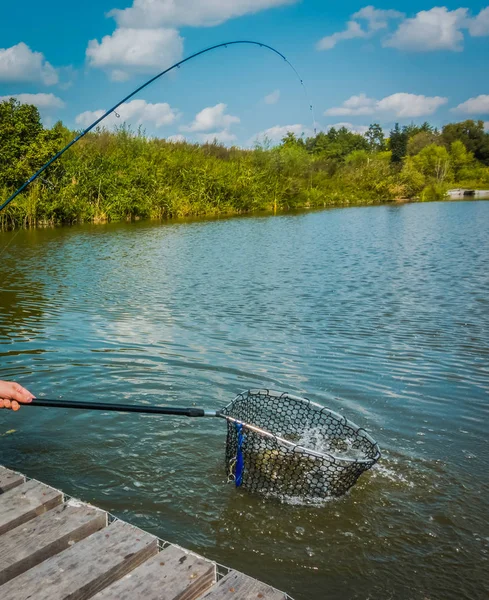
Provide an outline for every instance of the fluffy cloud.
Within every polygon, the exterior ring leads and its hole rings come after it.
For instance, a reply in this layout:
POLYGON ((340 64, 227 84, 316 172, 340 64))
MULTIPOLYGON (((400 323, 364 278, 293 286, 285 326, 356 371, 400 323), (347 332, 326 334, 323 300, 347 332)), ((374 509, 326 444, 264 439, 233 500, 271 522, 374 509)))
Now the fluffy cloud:
POLYGON ((183 52, 183 41, 177 30, 160 28, 150 29, 119 28, 111 35, 104 36, 100 43, 96 40, 91 40, 86 51, 86 55, 91 67, 111 69, 111 76, 113 81, 122 81, 128 78, 130 72, 156 72, 160 71, 181 59, 183 52))
POLYGON ((14 98, 23 104, 31 104, 37 106, 41 110, 60 108, 64 108, 65 104, 61 99, 53 94, 39 93, 35 94, 25 93, 24 94, 20 94, 8 96, 0 96, 0 102, 14 98))
POLYGON ((357 38, 366 38, 371 36, 379 30, 387 28, 389 20, 403 18, 404 14, 395 10, 382 10, 376 9, 372 6, 367 6, 352 15, 352 20, 348 21, 345 30, 325 37, 318 42, 316 46, 318 50, 325 50, 332 49, 339 41, 357 38), (367 29, 363 29, 358 20, 362 20, 366 21, 367 29))
POLYGON ((399 117, 419 117, 435 113, 438 108, 448 102, 448 98, 439 96, 431 97, 406 93, 396 93, 385 98, 377 102, 376 108, 376 112, 385 113, 392 113, 399 117))
POLYGON ((41 83, 48 86, 57 84, 59 79, 56 69, 47 61, 41 52, 34 52, 25 43, 22 42, 9 48, 0 48, 0 81, 24 82, 35 83, 41 83))
POLYGON ((331 116, 347 116, 370 115, 378 113, 387 113, 392 114, 398 117, 418 117, 432 114, 442 105, 447 103, 447 98, 437 96, 431 97, 406 93, 396 93, 379 100, 369 98, 364 93, 357 96, 353 96, 347 100, 339 107, 334 107, 325 111, 324 115, 331 116))
POLYGON ((176 134, 168 137, 165 139, 169 142, 176 143, 182 143, 187 141, 184 135, 180 134, 176 134))
POLYGON ((289 132, 294 133, 298 138, 304 134, 307 138, 313 134, 312 130, 301 124, 294 124, 292 125, 280 126, 278 125, 265 130, 258 133, 249 140, 247 144, 252 145, 255 143, 262 143, 268 140, 273 143, 279 143, 289 132))
POLYGON ((339 41, 357 38, 368 38, 379 32, 388 28, 390 22, 397 19, 402 19, 396 31, 383 40, 382 45, 408 51, 433 51, 440 50, 461 51, 463 47, 464 35, 463 31, 467 30, 472 37, 489 36, 489 7, 482 9, 476 17, 470 17, 468 8, 460 8, 450 11, 447 7, 441 6, 418 12, 413 18, 405 18, 404 14, 395 10, 379 10, 371 6, 366 6, 351 16, 344 31, 338 32, 324 38, 318 42, 317 49, 324 50, 333 48, 339 41), (360 22, 365 21, 365 28, 360 22))
POLYGON ((454 111, 470 115, 474 115, 489 114, 489 95, 479 95, 478 97, 471 98, 464 102, 460 104, 452 110, 454 111))
POLYGON ((348 21, 347 27, 344 31, 335 33, 329 36, 323 38, 317 43, 316 48, 319 50, 326 50, 334 48, 339 41, 357 38, 364 38, 368 35, 356 21, 348 21))
POLYGON ((444 7, 435 7, 428 11, 419 11, 415 17, 402 22, 396 32, 386 40, 383 45, 405 50, 418 51, 447 50, 458 51, 463 50, 463 34, 460 29, 467 23, 467 9, 461 8, 451 11, 444 7))
POLYGON ((277 89, 265 97, 264 100, 265 103, 270 105, 275 104, 279 101, 280 97, 280 90, 277 89))
POLYGON ((205 108, 197 114, 193 122, 188 126, 182 126, 180 130, 191 132, 205 132, 222 129, 227 131, 232 124, 241 122, 240 121, 239 117, 225 114, 227 105, 223 103, 220 103, 212 107, 205 108))
POLYGON ((325 116, 338 116, 361 115, 369 115, 375 112, 376 99, 368 98, 363 92, 357 96, 352 96, 344 102, 341 107, 334 107, 325 111, 325 116))
POLYGON ((489 35, 489 7, 484 8, 486 9, 481 10, 477 17, 469 20, 468 25, 469 32, 471 36, 476 37, 485 36, 489 35))
POLYGON ((117 27, 113 34, 105 36, 101 42, 91 39, 85 52, 90 66, 109 69, 112 81, 125 81, 134 72, 153 72, 164 69, 182 58, 183 50, 183 41, 176 28, 183 26, 214 26, 233 18, 271 8, 296 3, 298 0, 141 0, 133 0, 133 5, 125 9, 114 9, 106 15, 115 19, 117 27))
MULTIPOLYGON (((114 113, 108 116, 100 125, 110 128, 119 125, 125 122, 134 126, 146 125, 153 126, 157 128, 164 126, 173 124, 179 116, 178 112, 171 108, 169 104, 165 103, 158 103, 154 104, 148 103, 144 100, 134 100, 122 104, 117 110, 118 118, 114 113)), ((75 120, 77 125, 83 128, 87 127, 106 112, 104 109, 93 111, 86 111, 78 115, 75 120)))
POLYGON ((368 25, 368 30, 371 32, 377 31, 388 27, 388 21, 391 19, 397 19, 405 17, 405 14, 395 10, 382 10, 376 9, 370 5, 363 8, 351 16, 354 19, 366 20, 368 25))
POLYGON ((298 0, 186 0, 134 0, 132 6, 123 10, 115 9, 109 12, 108 16, 114 17, 119 27, 141 28, 193 26, 212 26, 220 24, 232 18, 254 13, 267 9, 284 5, 295 4, 298 0))

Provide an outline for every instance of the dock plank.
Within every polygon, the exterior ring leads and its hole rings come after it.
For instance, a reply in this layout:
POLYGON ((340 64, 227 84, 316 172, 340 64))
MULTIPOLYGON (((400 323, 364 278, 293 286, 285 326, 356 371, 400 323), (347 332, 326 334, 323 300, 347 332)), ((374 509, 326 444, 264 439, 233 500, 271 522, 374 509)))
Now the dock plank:
POLYGON ((214 563, 185 552, 174 546, 170 546, 123 578, 96 595, 92 600, 133 600, 138 597, 147 600, 196 600, 209 588, 216 582, 216 568, 214 563))
POLYGON ((39 482, 31 480, 16 487, 0 495, 0 535, 23 524, 60 504, 63 500, 63 496, 61 492, 39 482))
POLYGON ((107 513, 96 508, 69 501, 11 530, 3 535, 0 540, 0 586, 60 552, 106 526, 107 522, 107 513))
POLYGON ((75 544, 70 548, 36 566, 0 587, 0 599, 7 600, 86 600, 126 574, 157 553, 157 538, 121 521, 117 521, 104 529, 75 544))
POLYGON ((1 494, 15 487, 20 485, 25 482, 25 478, 21 475, 2 466, 0 466, 0 494, 1 494))
POLYGON ((255 600, 259 599, 264 600, 286 600, 285 594, 267 585, 241 573, 232 571, 200 598, 204 600, 255 600))

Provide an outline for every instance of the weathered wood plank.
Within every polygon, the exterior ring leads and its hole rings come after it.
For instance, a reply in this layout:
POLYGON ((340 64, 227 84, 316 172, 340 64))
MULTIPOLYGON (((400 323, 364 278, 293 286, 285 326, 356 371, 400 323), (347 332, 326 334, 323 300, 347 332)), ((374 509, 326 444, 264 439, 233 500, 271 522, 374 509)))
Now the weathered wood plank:
POLYGON ((216 582, 216 568, 214 563, 192 555, 174 546, 170 546, 123 578, 96 595, 92 600, 133 600, 137 598, 144 598, 144 600, 195 600, 216 582))
POLYGON ((4 534, 0 541, 0 586, 67 548, 106 526, 107 522, 107 513, 96 508, 70 501, 55 508, 4 534))
POLYGON ((0 495, 0 535, 16 527, 53 508, 62 502, 63 496, 61 492, 36 481, 28 481, 0 495))
POLYGON ((75 544, 70 548, 36 566, 0 587, 0 599, 7 600, 86 600, 126 574, 157 553, 157 538, 121 521, 117 521, 108 527, 75 544))
POLYGON ((0 466, 0 494, 1 494, 25 482, 25 477, 19 474, 4 467, 0 466))
POLYGON ((269 586, 243 574, 233 571, 231 571, 208 592, 202 596, 202 600, 255 600, 259 599, 264 600, 286 600, 286 595, 269 586))

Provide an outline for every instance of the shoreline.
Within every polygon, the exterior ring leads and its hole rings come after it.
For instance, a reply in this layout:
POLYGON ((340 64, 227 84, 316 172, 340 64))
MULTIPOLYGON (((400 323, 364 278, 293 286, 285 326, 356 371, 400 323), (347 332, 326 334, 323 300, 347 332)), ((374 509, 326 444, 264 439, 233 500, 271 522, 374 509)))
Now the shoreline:
POLYGON ((396 206, 421 203, 425 204, 430 203, 477 202, 489 200, 489 196, 470 196, 448 197, 441 200, 422 200, 418 198, 398 198, 390 200, 365 201, 324 204, 320 206, 307 206, 276 210, 272 209, 249 211, 228 211, 212 212, 200 214, 196 213, 183 216, 161 217, 148 217, 132 216, 125 219, 103 219, 99 218, 67 222, 40 221, 33 224, 27 223, 25 219, 21 225, 14 223, 11 227, 5 226, 6 217, 0 214, 0 233, 3 233, 22 230, 53 229, 61 227, 73 227, 87 225, 99 226, 113 225, 123 223, 158 223, 165 224, 199 222, 208 221, 212 222, 224 219, 247 218, 282 216, 289 216, 334 209, 361 208, 379 206, 396 206))

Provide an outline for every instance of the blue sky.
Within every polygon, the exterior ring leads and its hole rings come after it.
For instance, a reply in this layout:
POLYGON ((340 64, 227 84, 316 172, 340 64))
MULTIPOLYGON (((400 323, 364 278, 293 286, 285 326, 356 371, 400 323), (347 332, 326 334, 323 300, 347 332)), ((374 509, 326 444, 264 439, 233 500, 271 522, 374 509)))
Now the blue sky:
MULTIPOLYGON (((52 0, 47 4, 27 0, 15 3, 3 2, 0 8, 0 97, 16 96, 22 101, 37 103, 46 125, 59 119, 72 128, 82 128, 152 75, 181 58, 210 45, 236 39, 250 39, 270 44, 286 55, 304 78, 314 110, 318 130, 340 123, 361 132, 373 121, 388 129, 397 121, 404 123, 429 121, 436 125, 467 118, 482 119, 489 125, 488 59, 489 55, 489 4, 483 3, 381 2, 370 5, 349 0, 337 4, 317 0, 86 0, 82 5, 52 0)), ((276 56, 260 48, 243 46, 219 50, 191 62, 151 86, 119 110, 120 118, 109 117, 107 127, 125 120, 135 127, 142 125, 150 135, 202 141, 216 137, 228 144, 250 145, 257 136, 278 140, 288 130, 310 134, 314 124, 306 97, 293 72, 276 56)))

